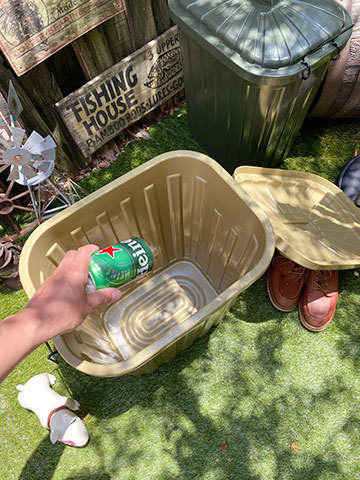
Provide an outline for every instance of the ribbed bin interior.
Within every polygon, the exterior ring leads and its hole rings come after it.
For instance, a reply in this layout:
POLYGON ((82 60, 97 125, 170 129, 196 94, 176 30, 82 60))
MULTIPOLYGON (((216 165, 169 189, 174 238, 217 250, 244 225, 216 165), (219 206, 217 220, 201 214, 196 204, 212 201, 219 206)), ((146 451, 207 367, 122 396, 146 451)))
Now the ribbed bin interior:
POLYGON ((127 360, 137 354, 141 365, 140 351, 163 337, 168 344, 174 342, 174 328, 195 315, 201 314, 202 309, 213 302, 212 314, 222 306, 215 301, 229 286, 254 268, 263 256, 267 239, 263 224, 239 193, 239 188, 230 176, 210 158, 192 152, 172 152, 151 161, 99 190, 42 225, 35 241, 30 242, 26 252, 27 258, 26 273, 22 267, 22 277, 29 295, 49 276, 68 250, 90 243, 104 247, 132 237, 141 237, 155 250, 154 270, 145 277, 122 288, 123 296, 117 304, 99 308, 92 312, 78 329, 61 337, 61 348, 66 349, 65 359, 75 366, 83 361, 108 365, 127 360))

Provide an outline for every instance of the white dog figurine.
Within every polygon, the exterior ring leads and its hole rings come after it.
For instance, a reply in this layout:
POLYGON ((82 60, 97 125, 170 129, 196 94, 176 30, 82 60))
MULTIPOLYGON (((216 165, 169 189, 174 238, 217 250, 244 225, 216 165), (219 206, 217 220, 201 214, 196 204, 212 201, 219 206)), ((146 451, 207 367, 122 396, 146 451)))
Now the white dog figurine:
POLYGON ((51 387, 56 381, 56 376, 46 373, 34 376, 23 385, 18 384, 16 388, 21 392, 18 395, 18 400, 21 406, 34 412, 38 417, 42 426, 50 430, 50 439, 53 444, 57 441, 73 446, 80 447, 84 446, 88 441, 89 436, 86 428, 82 420, 71 410, 79 410, 79 404, 76 400, 60 395, 54 391, 51 387))

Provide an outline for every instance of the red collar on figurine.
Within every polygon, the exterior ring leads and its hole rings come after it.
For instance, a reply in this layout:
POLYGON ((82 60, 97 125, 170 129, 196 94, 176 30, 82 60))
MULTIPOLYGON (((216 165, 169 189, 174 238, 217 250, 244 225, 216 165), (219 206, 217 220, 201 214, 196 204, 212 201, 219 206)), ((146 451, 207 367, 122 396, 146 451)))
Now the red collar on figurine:
POLYGON ((49 413, 47 421, 47 426, 50 431, 50 420, 53 415, 54 414, 58 411, 64 409, 68 409, 66 410, 73 411, 70 408, 64 405, 65 406, 61 406, 54 409, 49 413))

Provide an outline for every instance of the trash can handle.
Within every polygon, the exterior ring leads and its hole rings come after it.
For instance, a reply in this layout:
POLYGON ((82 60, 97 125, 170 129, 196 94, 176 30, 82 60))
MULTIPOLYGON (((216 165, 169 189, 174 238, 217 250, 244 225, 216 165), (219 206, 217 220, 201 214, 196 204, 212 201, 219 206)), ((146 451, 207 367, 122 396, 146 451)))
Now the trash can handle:
MULTIPOLYGON (((341 50, 339 46, 334 39, 330 39, 323 42, 312 51, 307 53, 307 55, 309 55, 315 52, 323 47, 328 44, 331 43, 332 46, 336 48, 337 51, 336 55, 330 60, 336 60, 339 58, 341 50)), ((301 62, 306 68, 302 73, 302 79, 306 80, 307 79, 309 78, 311 72, 311 68, 309 64, 305 61, 305 56, 301 61, 301 62)), ((338 34, 336 38, 354 27, 354 24, 352 24, 338 34)))
POLYGON ((302 79, 306 80, 307 79, 309 78, 311 72, 311 68, 309 64, 304 59, 300 62, 305 66, 306 69, 302 71, 302 79))
POLYGON ((332 40, 331 44, 336 48, 337 52, 335 56, 330 59, 333 61, 335 61, 339 59, 341 51, 339 46, 338 45, 335 41, 336 40, 332 40))

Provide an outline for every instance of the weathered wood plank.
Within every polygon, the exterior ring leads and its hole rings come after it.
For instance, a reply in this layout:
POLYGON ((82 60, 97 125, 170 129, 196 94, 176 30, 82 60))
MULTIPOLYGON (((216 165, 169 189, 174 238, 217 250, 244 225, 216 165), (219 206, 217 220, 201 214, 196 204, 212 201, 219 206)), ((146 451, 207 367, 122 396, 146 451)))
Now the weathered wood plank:
POLYGON ((48 135, 49 130, 24 90, 19 84, 15 76, 10 68, 9 69, 0 53, 0 92, 3 97, 7 98, 9 86, 9 81, 12 80, 14 86, 24 108, 24 110, 20 117, 20 121, 22 121, 25 129, 30 130, 34 129, 34 125, 36 125, 39 133, 44 136, 48 135))
POLYGON ((135 52, 56 104, 59 111, 72 136, 82 152, 86 156, 92 153, 132 123, 136 121, 166 101, 183 88, 183 80, 178 31, 176 25, 165 33, 135 52))
POLYGON ((99 26, 71 43, 75 53, 87 81, 93 78, 113 65, 113 59, 104 33, 101 26, 99 26))
POLYGON ((129 27, 132 38, 134 50, 136 50, 140 48, 151 40, 157 37, 157 32, 152 9, 151 0, 138 0, 134 1, 130 0, 124 0, 129 27))
MULTIPOLYGON (((45 137, 49 134, 53 136, 58 145, 56 152, 57 156, 56 164, 59 169, 60 170, 71 173, 76 171, 79 167, 77 158, 70 157, 64 149, 62 143, 58 141, 58 136, 54 135, 54 132, 44 120, 38 111, 32 100, 29 97, 26 91, 18 81, 17 77, 13 73, 6 65, 2 56, 0 54, 0 92, 6 99, 8 91, 10 78, 11 79, 22 104, 23 104, 24 109, 20 117, 21 121, 28 132, 35 130, 45 137)), ((72 141, 70 145, 74 145, 72 141)))
POLYGON ((84 75, 77 59, 71 45, 68 45, 50 57, 44 63, 55 77, 63 96, 65 96, 82 86, 87 80, 84 75))
POLYGON ((22 75, 63 47, 101 23, 115 15, 125 8, 121 0, 71 0, 61 3, 56 0, 34 0, 30 2, 19 0, 15 2, 9 2, 0 9, 1 32, 0 41, 0 48, 4 53, 17 75, 22 75))
POLYGON ((105 22, 102 26, 104 32, 109 46, 114 63, 117 63, 134 51, 132 43, 128 24, 125 12, 122 12, 105 22))
POLYGON ((158 36, 168 30, 171 26, 171 22, 169 14, 169 8, 166 0, 152 0, 151 4, 152 4, 153 15, 154 17, 157 32, 158 36))
POLYGON ((58 86, 55 78, 43 62, 35 68, 29 71, 18 79, 18 82, 31 100, 50 131, 52 136, 57 144, 63 151, 68 159, 65 158, 58 154, 56 162, 60 170, 66 170, 70 158, 72 164, 79 168, 85 165, 86 161, 68 134, 64 125, 62 119, 54 105, 62 96, 61 90, 58 86))

